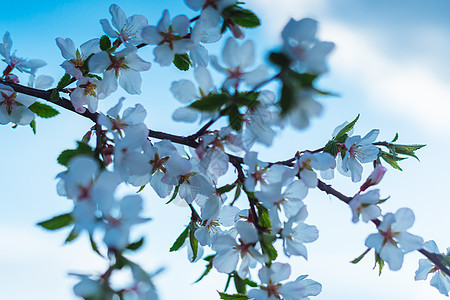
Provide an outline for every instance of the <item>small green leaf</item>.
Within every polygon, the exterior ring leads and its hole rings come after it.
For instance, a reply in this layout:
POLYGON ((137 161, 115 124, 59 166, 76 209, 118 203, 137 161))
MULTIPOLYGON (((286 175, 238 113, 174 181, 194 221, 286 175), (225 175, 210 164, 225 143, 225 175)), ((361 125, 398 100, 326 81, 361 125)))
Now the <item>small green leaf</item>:
POLYGON ((189 233, 189 226, 187 226, 184 231, 180 234, 172 246, 169 251, 170 252, 176 251, 182 247, 189 233))
POLYGON ((179 70, 185 71, 189 70, 189 69, 192 64, 188 55, 188 54, 184 53, 186 54, 175 54, 174 58, 173 63, 179 70))
POLYGON ((296 80, 296 83, 302 87, 308 88, 312 88, 313 86, 313 82, 317 79, 318 75, 306 73, 301 73, 293 72, 294 71, 290 72, 291 76, 296 80))
POLYGON ((417 156, 415 155, 414 151, 418 150, 422 148, 427 145, 407 145, 391 144, 391 145, 390 149, 394 152, 398 154, 401 154, 413 157, 419 160, 417 156))
POLYGON ((267 208, 261 205, 258 205, 259 221, 259 225, 263 227, 270 228, 271 228, 271 224, 270 219, 267 208))
POLYGON ((214 94, 212 93, 208 95, 199 100, 195 101, 191 104, 188 106, 190 107, 200 111, 210 112, 214 112, 220 110, 221 107, 229 101, 230 96, 226 94, 214 94))
POLYGON ((36 122, 34 118, 30 123, 29 125, 32 130, 35 135, 36 133, 36 122))
POLYGON ((191 222, 190 226, 189 235, 189 240, 191 248, 193 253, 192 262, 193 262, 196 260, 198 252, 198 241, 196 237, 195 236, 195 232, 198 228, 198 226, 195 222, 191 222))
POLYGON ((378 264, 379 268, 379 276, 381 275, 382 271, 383 268, 385 264, 384 259, 383 261, 377 252, 375 252, 375 261, 374 270, 378 264))
POLYGON ((291 59, 287 56, 284 54, 280 52, 271 52, 269 55, 269 60, 274 64, 280 67, 285 69, 289 67, 291 63, 291 59))
POLYGON ((284 116, 288 113, 295 104, 294 94, 296 89, 295 88, 292 83, 289 79, 284 78, 282 81, 283 84, 281 90, 281 94, 280 99, 278 103, 281 109, 281 115, 284 116))
POLYGON ((233 22, 234 23, 242 27, 247 28, 254 28, 260 26, 261 23, 259 19, 251 10, 245 9, 236 5, 234 6, 230 6, 224 9, 222 13, 224 17, 224 19, 231 18, 233 22))
POLYGON ((59 113, 57 110, 50 106, 49 105, 38 102, 34 102, 33 104, 29 106, 29 109, 38 116, 42 118, 51 118, 59 114, 59 113))
POLYGON ((277 258, 277 252, 273 245, 273 244, 277 238, 276 237, 276 236, 268 234, 269 233, 261 233, 262 237, 260 240, 261 246, 263 253, 267 254, 271 262, 277 258))
POLYGON ((63 89, 71 83, 71 77, 70 75, 66 73, 60 80, 57 85, 56 89, 57 91, 61 91, 63 89))
POLYGON ((234 184, 228 184, 217 189, 216 188, 216 193, 219 194, 223 194, 229 192, 235 188, 236 187, 236 183, 232 183, 234 184))
POLYGON ((172 202, 176 197, 178 193, 180 186, 181 185, 177 185, 174 190, 173 194, 169 201, 168 201, 164 204, 168 204, 172 202))
POLYGON ((237 200, 239 197, 241 193, 242 186, 239 183, 236 188, 236 189, 233 202, 237 200))
POLYGON ((365 255, 372 249, 370 248, 369 248, 363 252, 360 256, 351 261, 352 264, 356 264, 360 262, 365 255))
POLYGON ((231 128, 237 131, 239 131, 242 129, 243 121, 243 116, 236 105, 231 105, 227 113, 228 117, 229 124, 231 128))
POLYGON ((406 158, 395 157, 393 154, 382 151, 381 152, 381 158, 385 160, 388 164, 392 166, 392 167, 401 171, 403 171, 401 167, 398 165, 397 161, 403 160, 406 158))
POLYGON ((98 254, 98 255, 103 257, 103 256, 100 252, 96 243, 94 240, 92 235, 90 235, 90 242, 92 250, 98 254))
POLYGON ((111 42, 108 36, 104 35, 100 38, 100 48, 102 51, 106 51, 111 48, 111 42))
POLYGON ((51 102, 54 102, 55 103, 60 100, 60 98, 59 93, 57 89, 53 89, 50 97, 51 102))
POLYGON ((68 243, 74 241, 79 235, 79 231, 75 231, 75 229, 73 229, 70 233, 66 239, 64 243, 68 243))
POLYGON ((146 186, 147 185, 142 185, 136 193, 140 193, 146 186))
POLYGON ((344 136, 346 134, 351 130, 353 129, 360 116, 359 113, 356 118, 339 131, 335 138, 335 140, 337 140, 344 136))
POLYGON ((233 98, 238 105, 239 107, 244 106, 251 108, 256 107, 261 103, 257 100, 259 93, 255 92, 250 92, 252 93, 241 93, 234 98, 233 98))
POLYGON ((72 150, 65 150, 58 156, 57 160, 59 164, 66 166, 69 164, 70 160, 76 156, 81 155, 93 155, 93 150, 88 144, 81 142, 77 142, 78 145, 76 149, 72 150))
POLYGON ((56 230, 70 225, 74 223, 74 219, 72 215, 70 213, 66 213, 66 214, 59 215, 52 218, 48 220, 37 223, 38 226, 40 226, 45 229, 50 230, 56 230))
POLYGON ((228 289, 231 281, 232 276, 231 272, 229 275, 228 273, 228 276, 224 290, 225 293, 228 289))
POLYGON ((94 78, 100 80, 101 80, 103 79, 99 76, 95 74, 88 73, 88 74, 83 75, 86 77, 94 78))
POLYGON ((227 300, 244 300, 249 299, 247 295, 237 294, 228 294, 220 292, 218 292, 220 296, 220 299, 227 300))
POLYGON ((325 152, 329 153, 335 157, 337 157, 336 156, 338 152, 338 148, 336 142, 334 140, 330 140, 325 146, 323 152, 325 152))
POLYGON ((259 285, 255 282, 250 280, 251 279, 245 278, 244 281, 245 284, 251 287, 256 287, 259 285))
POLYGON ((391 142, 392 143, 396 142, 398 140, 399 136, 399 135, 397 132, 394 138, 391 142))
POLYGON ((141 238, 141 239, 136 242, 132 243, 129 244, 126 248, 130 250, 135 251, 137 250, 143 245, 144 241, 144 237, 141 238))
POLYGON ((233 277, 235 285, 236 290, 238 293, 239 294, 245 294, 247 293, 246 289, 246 285, 242 278, 241 279, 235 270, 232 274, 233 274, 233 277))
POLYGON ((205 270, 202 274, 194 283, 197 283, 202 280, 205 276, 209 274, 209 273, 213 267, 213 260, 216 255, 212 255, 205 257, 203 260, 207 261, 208 263, 205 270))

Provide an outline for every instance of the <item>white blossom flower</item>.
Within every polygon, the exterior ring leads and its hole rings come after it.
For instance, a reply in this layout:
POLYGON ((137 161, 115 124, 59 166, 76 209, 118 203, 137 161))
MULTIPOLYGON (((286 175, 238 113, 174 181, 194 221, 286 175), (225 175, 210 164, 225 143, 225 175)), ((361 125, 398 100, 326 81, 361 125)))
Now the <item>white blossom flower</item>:
POLYGON ((112 4, 109 9, 110 13, 112 17, 112 25, 117 29, 114 30, 107 19, 100 20, 103 30, 109 37, 118 39, 126 45, 124 46, 136 45, 142 43, 141 33, 143 28, 148 25, 147 18, 141 15, 133 15, 127 18, 123 10, 116 4, 112 4))
POLYGON ((244 42, 240 47, 234 38, 228 38, 222 52, 222 59, 226 67, 223 67, 219 64, 216 56, 211 56, 211 64, 216 70, 226 75, 227 77, 223 85, 224 89, 237 89, 240 83, 243 82, 252 87, 257 85, 268 77, 268 69, 264 64, 251 71, 246 71, 254 62, 254 44, 251 40, 244 42))
POLYGON ((414 224, 414 214, 412 210, 408 208, 400 208, 395 214, 389 213, 383 216, 383 220, 378 227, 378 233, 369 235, 364 244, 369 248, 374 248, 377 253, 379 254, 381 259, 387 262, 391 270, 396 271, 401 268, 404 254, 421 248, 423 244, 423 239, 420 237, 407 232, 406 231, 414 224))
POLYGON ((1 84, 0 85, 0 124, 4 125, 11 122, 18 125, 27 125, 35 119, 35 115, 28 107, 35 102, 34 97, 33 97, 15 92, 11 87, 1 84))
POLYGON ((88 109, 91 113, 97 112, 99 96, 101 97, 105 95, 99 95, 98 91, 102 91, 102 81, 95 78, 87 77, 81 77, 77 82, 77 87, 70 94, 70 99, 76 111, 80 113, 84 113, 86 109, 85 106, 86 104, 88 109))
POLYGON ((266 266, 263 267, 259 270, 258 275, 262 284, 259 289, 253 289, 248 292, 248 296, 252 299, 257 300, 274 300, 278 299, 291 300, 305 300, 309 299, 308 296, 316 296, 321 292, 322 288, 321 284, 315 281, 308 279, 304 279, 308 276, 300 276, 294 281, 283 283, 280 282, 288 279, 291 272, 291 268, 289 264, 274 262, 270 267, 266 266))
POLYGON ((88 70, 83 70, 86 59, 91 55, 101 52, 99 44, 101 39, 92 39, 80 45, 80 50, 76 49, 73 41, 69 38, 64 39, 59 36, 56 40, 57 46, 60 48, 62 56, 66 59, 61 65, 67 73, 77 79, 77 80, 83 78, 84 73, 88 70))
POLYGON ((324 171, 336 168, 336 163, 335 159, 331 154, 323 152, 324 153, 310 153, 306 152, 297 159, 294 169, 306 186, 310 188, 315 188, 318 183, 317 173, 313 170, 324 171))
POLYGON ((327 69, 325 62, 326 57, 334 48, 334 43, 320 41, 315 37, 317 29, 317 21, 309 18, 305 18, 298 21, 291 19, 282 31, 282 36, 284 43, 284 50, 289 56, 300 64, 301 71, 317 74, 325 73, 327 69))
POLYGON ((178 15, 171 20, 168 10, 165 10, 161 19, 156 26, 148 26, 143 29, 142 34, 142 38, 148 45, 157 45, 153 52, 155 56, 155 61, 162 66, 169 66, 174 59, 175 54, 183 54, 195 46, 194 42, 188 38, 186 38, 190 23, 186 15, 178 15))
POLYGON ((294 96, 294 103, 292 107, 288 112, 287 116, 289 119, 291 125, 298 129, 304 129, 309 125, 311 117, 315 117, 320 115, 322 111, 322 105, 313 98, 313 95, 316 93, 310 89, 303 89, 296 92, 294 96))
POLYGON ((210 28, 214 27, 218 27, 220 22, 221 17, 221 13, 223 9, 236 3, 236 0, 185 0, 186 5, 192 9, 196 11, 201 10, 200 20, 204 26, 210 28))
POLYGON ((345 140, 346 153, 342 161, 341 168, 337 168, 339 172, 346 176, 351 176, 353 182, 358 182, 361 180, 363 169, 361 163, 367 163, 372 162, 377 159, 379 151, 378 147, 372 144, 376 139, 379 133, 379 129, 375 129, 370 131, 367 135, 362 138, 358 135, 349 137, 345 140))
POLYGON ((380 200, 379 190, 375 189, 368 192, 364 194, 357 194, 348 204, 350 207, 353 215, 352 222, 356 224, 359 220, 360 215, 362 215, 362 220, 367 223, 369 221, 378 218, 381 214, 381 209, 377 205, 380 200))
MULTIPOLYGON (((434 286, 440 293, 444 295, 449 296, 450 286, 450 277, 436 266, 432 262, 427 259, 419 259, 419 269, 416 271, 414 279, 417 280, 426 280, 429 274, 434 274, 430 281, 430 285, 434 286)), ((441 254, 435 242, 433 241, 428 241, 424 243, 423 248, 429 252, 437 254, 441 254)), ((447 248, 447 255, 450 255, 450 248, 447 248)))
POLYGON ((89 68, 92 73, 103 73, 103 80, 102 89, 99 94, 106 96, 117 90, 117 80, 119 77, 119 83, 122 88, 130 94, 141 94, 141 89, 142 79, 139 72, 149 70, 151 66, 151 63, 145 61, 137 55, 137 48, 133 46, 130 46, 112 55, 105 51, 100 52, 91 57, 89 61, 89 68))

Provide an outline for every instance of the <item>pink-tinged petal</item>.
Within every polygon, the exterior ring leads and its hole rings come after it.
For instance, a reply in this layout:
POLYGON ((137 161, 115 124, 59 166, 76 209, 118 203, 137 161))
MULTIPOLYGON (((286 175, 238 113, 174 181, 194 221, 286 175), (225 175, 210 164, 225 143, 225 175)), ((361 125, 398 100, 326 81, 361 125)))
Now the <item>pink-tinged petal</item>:
POLYGON ((381 258, 382 259, 388 263, 390 270, 395 271, 400 270, 401 267, 403 262, 403 258, 404 254, 403 251, 396 246, 390 243, 386 243, 382 248, 379 253, 381 258))
POLYGON ((64 39, 60 37, 59 36, 56 40, 57 46, 60 48, 62 56, 66 59, 72 59, 76 58, 76 51, 74 42, 69 38, 64 39))
POLYGON ((237 250, 233 249, 231 249, 227 251, 222 253, 218 253, 214 258, 213 262, 213 266, 218 270, 216 271, 223 273, 228 273, 226 274, 233 272, 236 268, 239 260, 239 256, 237 250))
POLYGON ((370 234, 367 238, 365 242, 365 246, 366 246, 369 248, 374 248, 376 252, 379 252, 382 246, 382 245, 384 238, 378 233, 373 233, 375 234, 370 234))
POLYGON ((162 17, 158 23, 157 26, 158 31, 161 32, 167 32, 169 31, 170 21, 171 21, 169 12, 168 10, 164 10, 162 17))
POLYGON ((419 267, 417 271, 416 270, 415 275, 414 279, 417 281, 418 280, 426 280, 430 271, 434 268, 434 264, 432 263, 427 259, 420 259, 419 262, 419 267))
POLYGON ((144 27, 141 34, 142 39, 148 44, 151 45, 158 45, 163 39, 163 38, 159 33, 158 29, 154 26, 146 26, 148 27, 144 27))
POLYGON ((352 182, 356 182, 354 183, 361 181, 363 169, 362 165, 355 159, 350 157, 347 163, 347 166, 351 173, 352 182))
POLYGON ((168 45, 164 44, 164 45, 157 46, 154 50, 153 53, 155 57, 155 62, 159 63, 162 66, 170 66, 173 61, 175 53, 174 52, 168 45))
POLYGON ((125 26, 126 22, 126 16, 124 12, 118 5, 114 4, 112 4, 109 9, 110 12, 112 16, 112 23, 115 28, 119 31, 125 26))
POLYGON ((392 230, 396 232, 404 231, 412 227, 413 223, 414 225, 415 218, 414 214, 412 210, 408 208, 400 208, 395 214, 395 218, 396 222, 392 225, 392 230))
POLYGON ((423 244, 423 238, 420 237, 407 232, 400 232, 396 237, 396 238, 404 252, 407 253, 421 248, 423 244))
POLYGON ((129 69, 125 69, 127 70, 122 70, 122 74, 119 78, 119 83, 122 88, 130 94, 140 94, 141 92, 142 79, 140 73, 137 71, 129 69))
POLYGON ((67 60, 61 64, 61 67, 70 75, 76 78, 77 80, 83 78, 83 75, 80 69, 76 68, 74 64, 67 60))
POLYGON ((13 108, 10 117, 12 122, 19 125, 28 125, 35 118, 35 114, 30 110, 26 107, 22 106, 18 106, 18 107, 13 108))
POLYGON ((226 66, 229 68, 233 69, 239 65, 239 61, 238 60, 237 55, 239 51, 239 47, 236 41, 232 38, 228 38, 223 49, 222 54, 222 59, 226 66))
POLYGON ((3 39, 3 44, 0 44, 1 45, 0 49, 0 53, 6 58, 9 58, 9 55, 11 51, 13 42, 10 36, 10 34, 8 31, 4 34, 3 39))
POLYGON ((194 109, 192 109, 188 107, 181 107, 176 109, 172 115, 173 120, 179 122, 184 122, 191 123, 195 122, 198 118, 198 111, 194 109))
POLYGON ((188 17, 184 15, 178 15, 172 19, 172 27, 174 32, 182 37, 183 37, 186 35, 187 35, 190 22, 189 21, 188 17))
POLYGON ((109 36, 110 37, 114 38, 118 38, 119 36, 117 32, 112 28, 108 20, 106 19, 101 19, 100 22, 103 30, 105 34, 109 36))
POLYGON ((90 72, 97 73, 101 73, 107 68, 111 65, 111 60, 108 53, 104 51, 98 53, 91 57, 89 61, 89 68, 90 72))

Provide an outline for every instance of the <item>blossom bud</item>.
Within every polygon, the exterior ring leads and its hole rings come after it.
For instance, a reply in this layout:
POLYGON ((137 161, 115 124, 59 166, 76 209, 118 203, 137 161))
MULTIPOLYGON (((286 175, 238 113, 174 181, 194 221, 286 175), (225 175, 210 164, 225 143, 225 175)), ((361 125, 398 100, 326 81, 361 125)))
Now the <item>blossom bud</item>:
POLYGON ((360 187, 360 191, 364 191, 371 186, 378 184, 380 182, 384 175, 387 170, 384 166, 380 165, 377 165, 377 166, 372 172, 367 179, 364 184, 360 187))

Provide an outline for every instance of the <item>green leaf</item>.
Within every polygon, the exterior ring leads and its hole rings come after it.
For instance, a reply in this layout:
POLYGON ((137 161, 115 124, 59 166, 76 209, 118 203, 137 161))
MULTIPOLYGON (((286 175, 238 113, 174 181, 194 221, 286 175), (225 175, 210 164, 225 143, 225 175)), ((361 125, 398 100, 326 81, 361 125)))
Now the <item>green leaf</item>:
POLYGON ((250 286, 252 287, 256 287, 259 285, 255 282, 250 280, 251 279, 245 278, 244 281, 245 284, 250 286))
POLYGON ((103 256, 100 252, 96 243, 94 240, 92 235, 90 235, 90 242, 92 250, 98 254, 99 256, 103 257, 103 256))
POLYGON ((51 102, 55 102, 55 103, 60 100, 60 98, 59 93, 57 89, 53 89, 50 97, 51 102))
POLYGON ((381 258, 377 252, 375 252, 375 261, 374 270, 378 264, 379 268, 379 275, 381 275, 383 267, 384 267, 385 263, 381 258))
POLYGON ((228 294, 220 292, 218 292, 220 296, 220 299, 229 300, 242 300, 249 299, 247 295, 239 294, 228 294))
POLYGON ((169 251, 170 252, 176 251, 182 247, 189 233, 189 226, 187 226, 184 231, 180 234, 172 246, 169 251))
POLYGON ((142 185, 136 193, 140 193, 146 186, 147 185, 142 185))
POLYGON ((69 164, 70 160, 76 156, 81 155, 93 155, 93 150, 88 144, 81 142, 77 142, 78 145, 76 149, 72 150, 65 150, 58 156, 57 160, 59 164, 66 166, 69 164))
POLYGON ((225 104, 229 101, 230 96, 226 94, 216 94, 210 93, 210 94, 206 96, 199 100, 195 101, 191 104, 188 106, 190 107, 200 111, 210 112, 214 112, 218 110, 225 104))
POLYGON ((338 148, 336 142, 334 140, 330 140, 325 146, 323 152, 325 152, 329 153, 335 157, 337 157, 336 156, 338 152, 338 148))
POLYGON ((417 156, 415 155, 414 151, 418 150, 422 148, 427 145, 407 145, 391 144, 391 145, 390 149, 394 152, 398 154, 401 154, 413 157, 419 160, 417 156))
POLYGON ((263 227, 270 228, 271 228, 271 224, 270 219, 267 208, 261 205, 258 205, 259 221, 259 225, 263 227))
POLYGON ((50 106, 49 105, 38 102, 34 102, 33 104, 29 106, 29 109, 38 116, 45 119, 54 117, 55 116, 59 114, 59 113, 57 110, 50 106))
POLYGON ((99 80, 103 80, 101 79, 103 78, 95 74, 88 73, 88 74, 83 75, 86 77, 94 78, 99 80))
POLYGON ((290 76, 295 79, 297 84, 301 86, 300 87, 312 88, 313 86, 313 82, 317 79, 318 75, 306 73, 300 73, 302 74, 292 71, 290 72, 290 76))
POLYGON ((100 48, 102 51, 106 51, 111 48, 111 42, 108 36, 104 35, 100 38, 100 48))
POLYGON ((37 223, 38 226, 40 226, 45 229, 50 230, 56 230, 70 225, 74 223, 74 219, 72 215, 70 213, 66 213, 66 214, 59 215, 52 218, 48 220, 37 223))
POLYGON ((188 55, 188 54, 184 53, 186 54, 175 54, 174 58, 173 63, 179 70, 185 71, 189 70, 189 69, 192 64, 188 55))
POLYGON ((222 11, 222 15, 224 16, 224 19, 231 18, 233 22, 233 23, 245 28, 253 28, 257 27, 261 25, 261 23, 259 19, 251 10, 245 9, 236 5, 234 6, 230 6, 226 8, 222 11))
POLYGON ((277 252, 273 245, 273 244, 276 240, 277 239, 276 236, 268 234, 269 233, 261 233, 262 238, 260 238, 261 247, 263 252, 263 253, 267 254, 270 260, 271 261, 275 260, 277 256, 277 252))
POLYGON ((36 133, 36 122, 34 118, 30 123, 29 125, 32 130, 35 135, 36 133))
POLYGON ((208 263, 205 270, 202 274, 194 283, 197 283, 202 280, 205 276, 209 274, 209 273, 213 267, 213 260, 216 255, 212 255, 205 257, 203 260, 207 261, 208 263))
POLYGON ((61 91, 63 89, 71 83, 71 77, 70 75, 66 73, 60 80, 57 85, 56 89, 57 91, 61 91))
POLYGON ((372 249, 370 248, 369 248, 363 252, 360 256, 351 261, 352 264, 356 264, 360 262, 365 255, 372 249))
POLYGON ((228 289, 231 281, 232 276, 231 272, 229 275, 228 273, 228 276, 224 290, 225 293, 228 289))
POLYGON ((282 53, 278 52, 271 52, 269 55, 269 61, 278 66, 285 69, 289 67, 291 63, 291 59, 289 57, 282 53))
POLYGON ((281 115, 284 116, 289 112, 294 105, 295 104, 294 97, 295 89, 290 80, 282 79, 282 83, 283 83, 281 90, 281 94, 280 99, 278 103, 281 109, 281 115))
POLYGON ((392 166, 392 167, 401 171, 403 171, 401 167, 397 164, 397 161, 403 160, 406 158, 395 157, 393 154, 382 151, 381 152, 381 158, 385 160, 388 164, 392 166))
POLYGON ((73 241, 79 236, 79 232, 74 229, 73 229, 69 234, 64 243, 68 243, 73 241))
POLYGON ((243 116, 236 105, 232 105, 231 107, 230 105, 228 112, 227 112, 229 124, 231 128, 237 131, 239 131, 242 129, 243 121, 243 116))
POLYGON ((236 188, 236 189, 233 202, 237 200, 239 197, 241 193, 242 186, 239 183, 236 188))
POLYGON ((335 140, 337 140, 341 138, 345 135, 351 130, 353 129, 360 116, 360 114, 358 114, 356 118, 339 131, 335 138, 335 140))
POLYGON ((232 274, 233 274, 233 277, 235 285, 236 290, 238 293, 239 294, 245 294, 247 293, 246 289, 246 285, 242 278, 241 279, 235 270, 232 274))
POLYGON ((224 186, 217 189, 216 188, 216 193, 219 194, 223 194, 229 192, 235 188, 236 187, 236 183, 232 183, 234 184, 228 184, 224 186))
POLYGON ((260 103, 257 99, 259 95, 260 94, 256 92, 252 92, 250 93, 241 93, 234 98, 235 102, 236 103, 240 106, 245 106, 250 108, 255 107, 257 107, 260 103))
POLYGON ((399 136, 399 135, 397 132, 394 138, 391 142, 392 143, 396 142, 398 140, 399 136))
POLYGON ((129 244, 126 248, 130 250, 135 251, 137 250, 143 245, 144 241, 144 237, 141 238, 141 239, 136 242, 132 243, 129 244))
POLYGON ((180 186, 181 185, 177 185, 174 190, 173 194, 169 201, 168 201, 164 204, 168 204, 172 202, 176 197, 178 193, 180 186))
POLYGON ((191 248, 193 253, 192 262, 193 262, 196 260, 198 252, 198 241, 196 237, 195 236, 195 232, 198 228, 197 224, 195 222, 191 222, 189 233, 189 240, 191 248))

